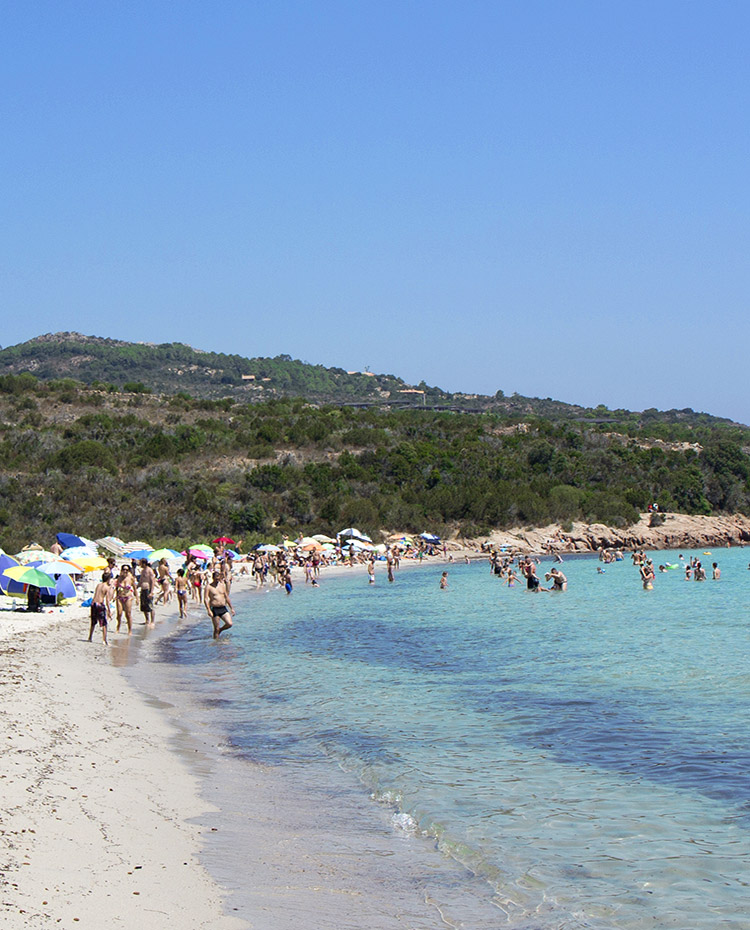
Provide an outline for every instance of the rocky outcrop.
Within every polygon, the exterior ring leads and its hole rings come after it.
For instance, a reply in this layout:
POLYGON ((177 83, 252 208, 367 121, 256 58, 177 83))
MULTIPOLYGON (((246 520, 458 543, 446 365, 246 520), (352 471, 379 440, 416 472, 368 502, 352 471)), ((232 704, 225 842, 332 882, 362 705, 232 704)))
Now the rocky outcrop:
POLYGON ((525 551, 594 552, 601 548, 689 549, 738 545, 750 542, 750 518, 740 515, 710 516, 694 516, 682 514, 660 514, 655 520, 651 514, 644 513, 638 522, 626 528, 611 527, 601 524, 574 523, 568 531, 555 524, 539 528, 518 528, 493 533, 486 541, 495 546, 504 546, 525 551))

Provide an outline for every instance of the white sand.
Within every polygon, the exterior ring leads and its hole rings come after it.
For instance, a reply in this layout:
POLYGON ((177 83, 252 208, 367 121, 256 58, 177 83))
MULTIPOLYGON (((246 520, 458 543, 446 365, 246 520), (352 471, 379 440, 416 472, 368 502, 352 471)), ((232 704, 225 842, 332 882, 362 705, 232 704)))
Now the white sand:
POLYGON ((111 651, 98 640, 88 644, 88 610, 70 607, 63 612, 33 615, 0 610, 0 678, 2 682, 0 780, 2 794, 0 878, 0 926, 12 928, 83 927, 212 928, 216 930, 240 930, 246 923, 224 915, 221 891, 198 862, 199 830, 186 821, 208 809, 198 794, 196 780, 181 759, 168 748, 171 733, 160 712, 148 706, 111 663, 111 651))
MULTIPOLYGON (((75 606, 32 615, 10 609, 4 597, 0 609, 0 722, 0 789, 3 801, 0 816, 0 926, 9 928, 104 927, 240 930, 251 925, 224 912, 233 906, 199 862, 203 829, 190 822, 214 810, 200 797, 197 776, 173 747, 174 733, 167 715, 147 702, 118 670, 117 663, 126 661, 125 636, 110 629, 110 647, 103 646, 99 630, 88 644, 89 610, 75 606)), ((257 767, 254 774, 258 803, 252 822, 245 825, 257 842, 257 858, 248 861, 253 903, 243 911, 261 919, 259 926, 303 926, 303 914, 318 916, 324 926, 400 926, 409 907, 386 896, 390 918, 383 913, 382 888, 390 883, 387 852, 374 853, 380 842, 386 851, 392 842, 374 810, 373 822, 332 871, 330 854, 317 851, 329 815, 321 808, 319 822, 304 824, 314 815, 288 796, 280 816, 275 778, 257 767), (382 871, 372 892, 364 892, 365 873, 382 871)), ((407 925, 423 925, 432 911, 423 900, 407 925)), ((365 567, 326 569, 324 578, 357 572, 366 585, 365 567)), ((250 576, 236 576, 233 592, 254 587, 250 576)), ((385 583, 385 565, 377 566, 378 583, 385 583)), ((294 585, 304 585, 303 573, 296 570, 294 585)), ((142 615, 134 612, 136 639, 142 615)))

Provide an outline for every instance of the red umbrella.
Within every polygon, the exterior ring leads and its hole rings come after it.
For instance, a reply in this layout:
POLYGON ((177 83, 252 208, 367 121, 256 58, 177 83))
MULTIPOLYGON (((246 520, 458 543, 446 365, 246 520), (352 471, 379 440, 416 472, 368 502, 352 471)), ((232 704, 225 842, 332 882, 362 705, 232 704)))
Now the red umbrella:
POLYGON ((220 537, 212 540, 213 543, 224 544, 230 544, 234 545, 235 541, 233 539, 223 536, 225 537, 220 537))

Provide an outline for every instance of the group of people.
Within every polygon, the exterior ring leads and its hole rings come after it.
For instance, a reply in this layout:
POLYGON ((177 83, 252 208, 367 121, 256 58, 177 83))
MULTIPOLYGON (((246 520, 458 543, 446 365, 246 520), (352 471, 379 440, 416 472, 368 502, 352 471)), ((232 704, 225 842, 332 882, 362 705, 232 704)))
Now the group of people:
POLYGON ((563 592, 567 590, 568 579, 564 573, 555 566, 545 573, 545 581, 551 586, 543 587, 537 572, 539 561, 529 556, 510 554, 503 554, 492 548, 489 558, 491 572, 511 587, 519 583, 519 573, 521 579, 525 580, 527 590, 533 592, 563 592))
POLYGON ((118 571, 114 557, 108 559, 108 569, 104 571, 93 593, 90 608, 90 629, 88 641, 91 642, 96 628, 100 627, 104 644, 108 643, 107 632, 115 604, 116 632, 119 632, 124 618, 128 635, 132 634, 134 609, 137 602, 147 627, 155 626, 155 608, 158 603, 170 603, 173 586, 178 601, 180 618, 186 617, 189 597, 204 604, 207 614, 211 620, 215 639, 232 626, 232 617, 235 613, 230 598, 232 575, 231 559, 216 557, 202 567, 195 558, 190 558, 173 579, 166 559, 160 560, 155 571, 146 558, 123 564, 118 571))

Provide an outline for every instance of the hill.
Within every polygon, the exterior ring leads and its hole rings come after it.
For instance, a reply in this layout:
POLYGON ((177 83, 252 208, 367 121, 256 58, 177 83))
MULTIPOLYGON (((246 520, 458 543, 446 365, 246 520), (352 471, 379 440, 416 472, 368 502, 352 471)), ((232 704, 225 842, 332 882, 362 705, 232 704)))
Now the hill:
POLYGON ((750 430, 703 415, 617 414, 564 415, 544 416, 496 406, 481 412, 456 412, 419 406, 401 409, 384 404, 364 407, 273 396, 250 403, 232 398, 194 398, 185 392, 156 394, 64 378, 43 380, 27 372, 0 375, 0 546, 14 552, 32 538, 47 544, 58 530, 80 531, 93 538, 111 534, 177 547, 223 532, 249 542, 319 532, 330 534, 352 524, 375 536, 382 531, 434 532, 472 537, 515 526, 572 525, 576 521, 627 528, 655 500, 663 511, 696 514, 750 513, 750 430))
POLYGON ((140 393, 188 394, 193 398, 213 399, 230 398, 236 402, 255 403, 283 397, 301 397, 311 402, 395 408, 419 406, 436 410, 476 412, 489 411, 513 417, 537 416, 557 420, 580 420, 592 423, 628 424, 638 430, 662 425, 693 427, 732 422, 688 409, 664 411, 654 409, 638 412, 585 407, 548 398, 532 398, 516 394, 506 397, 501 389, 491 396, 448 392, 436 386, 409 384, 395 375, 357 372, 311 364, 282 355, 271 358, 207 352, 179 343, 154 344, 128 342, 70 332, 43 335, 21 344, 0 349, 0 374, 30 373, 42 381, 70 378, 88 385, 140 393))

